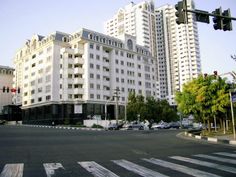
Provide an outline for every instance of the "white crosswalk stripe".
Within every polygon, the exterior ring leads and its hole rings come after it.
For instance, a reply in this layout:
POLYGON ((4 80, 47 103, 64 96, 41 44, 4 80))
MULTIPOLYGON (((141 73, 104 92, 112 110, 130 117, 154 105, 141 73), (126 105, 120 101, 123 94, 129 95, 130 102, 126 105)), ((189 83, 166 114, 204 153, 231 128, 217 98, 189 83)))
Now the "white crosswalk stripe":
POLYGON ((24 164, 22 163, 18 163, 20 164, 6 164, 3 169, 2 174, 1 172, 0 177, 23 177, 23 172, 24 164))
POLYGON ((229 157, 233 157, 236 158, 236 154, 232 153, 222 152, 216 152, 218 153, 213 153, 215 154, 229 157))
POLYGON ((87 162, 78 162, 78 164, 79 164, 93 175, 93 176, 98 177, 120 177, 118 176, 109 170, 100 165, 93 161, 89 161, 87 162))
POLYGON ((218 177, 220 176, 210 173, 206 172, 191 168, 181 165, 180 165, 173 163, 158 159, 152 158, 150 159, 142 159, 144 160, 151 163, 174 170, 184 173, 197 177, 201 176, 202 177, 218 177))
MULTIPOLYGON (((191 176, 212 177, 218 177, 220 172, 217 170, 223 171, 229 173, 236 174, 236 159, 233 158, 236 157, 236 153, 232 152, 216 152, 211 154, 202 154, 192 155, 191 157, 175 156, 170 156, 169 160, 165 160, 153 158, 143 158, 142 160, 149 163, 145 163, 145 167, 138 164, 124 159, 116 160, 111 160, 112 164, 112 167, 117 166, 117 165, 125 169, 121 172, 119 171, 114 173, 111 169, 109 169, 94 161, 85 161, 77 162, 77 168, 78 164, 85 169, 83 173, 87 173, 96 177, 115 177, 124 176, 125 171, 145 177, 166 177, 169 174, 174 174, 174 171, 187 174, 191 176), (156 170, 150 168, 151 164, 157 165, 156 170), (217 169, 216 171, 212 170, 212 172, 207 172, 207 168, 217 169), (168 174, 166 173, 165 167, 170 169, 168 174), (196 169, 202 166, 204 170, 196 169), (162 168, 162 173, 157 169, 162 168), (196 165, 190 167, 190 163, 196 165), (186 163, 181 163, 181 161, 184 162, 186 163)), ((12 164, 9 163, 4 166, 0 175, 0 177, 22 177, 30 174, 23 174, 24 171, 29 171, 29 169, 23 169, 25 168, 29 168, 29 166, 22 163, 18 163, 12 164)), ((45 176, 50 177, 58 175, 67 176, 66 174, 72 173, 71 168, 65 169, 61 163, 42 163, 44 164, 40 167, 45 169, 45 176)))
POLYGON ((202 166, 213 168, 224 171, 236 174, 236 168, 230 167, 227 166, 214 163, 203 161, 195 159, 188 158, 179 156, 174 156, 170 157, 170 158, 186 162, 196 164, 202 166))
POLYGON ((44 163, 43 165, 46 172, 47 177, 50 177, 54 175, 55 174, 55 170, 57 170, 61 168, 64 169, 64 168, 61 163, 44 163))
POLYGON ((236 160, 226 158, 220 157, 211 156, 211 155, 197 154, 198 155, 194 155, 194 156, 203 158, 217 161, 222 162, 233 164, 236 164, 236 160))
POLYGON ((122 167, 139 175, 145 177, 166 177, 166 176, 162 174, 152 170, 136 164, 128 161, 126 160, 112 160, 114 163, 122 167))

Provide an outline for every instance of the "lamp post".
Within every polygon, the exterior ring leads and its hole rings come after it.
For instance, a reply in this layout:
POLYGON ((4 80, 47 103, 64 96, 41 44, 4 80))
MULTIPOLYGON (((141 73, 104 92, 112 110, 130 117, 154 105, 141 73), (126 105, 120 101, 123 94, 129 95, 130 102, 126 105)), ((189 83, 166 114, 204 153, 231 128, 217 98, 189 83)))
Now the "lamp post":
POLYGON ((114 99, 113 98, 112 96, 110 99, 106 101, 105 106, 105 130, 107 127, 107 104, 114 99))
POLYGON ((235 131, 235 127, 234 114, 233 107, 233 103, 236 102, 236 91, 234 90, 229 92, 230 98, 231 107, 232 121, 233 131, 234 141, 236 138, 235 131))

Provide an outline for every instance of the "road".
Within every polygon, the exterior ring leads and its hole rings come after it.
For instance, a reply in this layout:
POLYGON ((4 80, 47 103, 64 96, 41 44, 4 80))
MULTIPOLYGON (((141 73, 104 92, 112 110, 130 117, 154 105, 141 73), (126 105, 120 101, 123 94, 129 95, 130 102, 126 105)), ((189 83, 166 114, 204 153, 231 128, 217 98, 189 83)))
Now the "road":
POLYGON ((191 175, 196 176, 236 176, 236 148, 228 145, 212 144, 205 142, 177 137, 181 130, 136 131, 92 131, 70 130, 18 126, 0 126, 0 177, 9 177, 10 173, 17 173, 16 177, 43 177, 49 176, 62 177, 113 176, 122 176, 126 177, 141 176, 180 176, 182 177, 191 175))

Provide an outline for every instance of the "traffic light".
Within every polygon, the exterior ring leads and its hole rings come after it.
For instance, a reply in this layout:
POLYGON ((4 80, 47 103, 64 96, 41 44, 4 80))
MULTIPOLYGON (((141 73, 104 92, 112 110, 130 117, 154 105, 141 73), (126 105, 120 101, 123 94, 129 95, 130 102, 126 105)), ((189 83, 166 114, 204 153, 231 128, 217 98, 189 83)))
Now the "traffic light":
POLYGON ((3 92, 7 91, 6 90, 6 87, 4 85, 3 87, 3 92))
POLYGON ((7 92, 8 94, 10 90, 8 86, 6 90, 7 92))
MULTIPOLYGON (((223 18, 223 30, 226 31, 231 31, 232 29, 232 24, 231 19, 225 18, 223 18)), ((230 9, 225 10, 222 14, 222 15, 227 17, 231 17, 230 9)))
POLYGON ((177 18, 176 21, 177 24, 180 25, 178 24, 183 24, 187 23, 186 21, 187 17, 186 6, 185 1, 180 1, 175 5, 175 9, 177 10, 175 14, 177 18))
POLYGON ((216 11, 211 12, 215 15, 219 15, 219 16, 215 16, 213 17, 213 21, 214 25, 213 26, 215 30, 221 29, 219 30, 223 29, 223 21, 222 17, 218 17, 221 16, 222 15, 222 11, 221 7, 216 9, 214 10, 216 11))
POLYGON ((19 94, 20 92, 20 88, 19 87, 17 91, 18 91, 19 94))

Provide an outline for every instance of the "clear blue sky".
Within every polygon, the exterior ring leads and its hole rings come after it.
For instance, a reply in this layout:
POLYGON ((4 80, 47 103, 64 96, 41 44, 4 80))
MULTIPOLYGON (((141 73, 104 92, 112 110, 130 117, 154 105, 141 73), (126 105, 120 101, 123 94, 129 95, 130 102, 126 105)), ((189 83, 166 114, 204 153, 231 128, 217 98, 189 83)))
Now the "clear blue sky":
MULTIPOLYGON (((31 38, 33 34, 47 35, 55 31, 59 31, 71 33, 76 31, 83 27, 100 32, 104 32, 104 22, 112 17, 119 8, 124 6, 132 0, 51 0, 42 0, 38 1, 24 0, 0 0, 0 65, 13 66, 13 57, 16 50, 23 46, 26 40, 31 38)), ((233 21, 233 31, 227 32, 220 30, 215 31, 212 26, 212 18, 210 24, 198 23, 202 68, 204 73, 212 73, 215 69, 220 73, 236 70, 236 62, 230 58, 230 54, 236 54, 236 21, 233 21)), ((220 6, 224 9, 230 8, 232 16, 236 17, 236 0, 195 0, 196 8, 199 9, 211 12, 220 6)), ((155 5, 157 7, 167 4, 176 4, 178 0, 155 0, 155 5)), ((133 0, 134 4, 142 1, 140 0, 133 0)))

